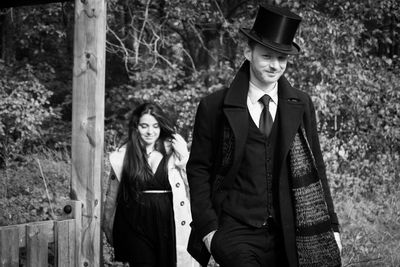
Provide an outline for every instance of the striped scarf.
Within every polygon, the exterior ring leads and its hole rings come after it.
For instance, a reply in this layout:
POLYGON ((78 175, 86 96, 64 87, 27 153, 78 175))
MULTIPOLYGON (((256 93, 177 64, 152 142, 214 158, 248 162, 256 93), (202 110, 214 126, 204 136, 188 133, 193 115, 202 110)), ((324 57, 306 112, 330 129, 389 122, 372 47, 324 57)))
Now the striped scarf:
POLYGON ((300 128, 295 137, 289 152, 290 164, 290 176, 295 209, 296 227, 296 240, 299 266, 310 267, 320 267, 341 266, 341 262, 340 253, 331 228, 331 223, 321 181, 318 174, 314 158, 303 128, 300 128))
MULTIPOLYGON (((340 253, 331 226, 331 222, 327 206, 321 181, 319 177, 312 151, 306 137, 304 128, 299 128, 289 151, 290 167, 289 165, 291 188, 293 195, 296 218, 296 241, 299 266, 306 267, 324 267, 341 266, 341 262, 340 253)), ((214 184, 214 190, 218 189, 227 172, 232 165, 234 150, 234 137, 230 128, 224 122, 223 134, 221 139, 222 147, 222 159, 214 184)))

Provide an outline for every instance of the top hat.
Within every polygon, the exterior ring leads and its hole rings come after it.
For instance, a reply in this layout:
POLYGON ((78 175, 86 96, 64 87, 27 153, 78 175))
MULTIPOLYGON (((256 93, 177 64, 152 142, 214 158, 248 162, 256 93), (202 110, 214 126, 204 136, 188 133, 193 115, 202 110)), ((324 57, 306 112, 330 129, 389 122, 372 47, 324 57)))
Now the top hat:
POLYGON ((239 30, 249 38, 264 46, 280 53, 294 55, 299 53, 300 47, 295 43, 293 41, 294 36, 301 21, 301 17, 290 11, 281 7, 266 5, 260 5, 254 24, 252 29, 242 28, 239 30))

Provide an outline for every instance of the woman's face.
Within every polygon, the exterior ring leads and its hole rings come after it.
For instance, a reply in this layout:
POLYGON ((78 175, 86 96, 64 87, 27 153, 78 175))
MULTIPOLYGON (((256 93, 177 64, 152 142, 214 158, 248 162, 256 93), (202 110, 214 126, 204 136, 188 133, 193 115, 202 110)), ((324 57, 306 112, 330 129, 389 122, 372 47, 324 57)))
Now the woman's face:
POLYGON ((160 127, 158 122, 155 118, 155 117, 150 114, 144 114, 140 119, 138 125, 138 129, 140 136, 141 139, 146 146, 152 145, 156 142, 160 135, 160 127))

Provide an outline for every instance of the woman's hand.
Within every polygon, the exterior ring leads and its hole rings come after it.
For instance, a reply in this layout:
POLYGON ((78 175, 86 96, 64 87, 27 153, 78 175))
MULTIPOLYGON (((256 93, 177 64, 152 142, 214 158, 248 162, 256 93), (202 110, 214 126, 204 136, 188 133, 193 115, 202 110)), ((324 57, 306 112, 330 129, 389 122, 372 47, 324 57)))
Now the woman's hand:
POLYGON ((181 135, 177 134, 173 134, 173 138, 171 140, 171 145, 174 152, 175 152, 179 159, 181 159, 189 155, 188 154, 187 144, 185 140, 181 135))

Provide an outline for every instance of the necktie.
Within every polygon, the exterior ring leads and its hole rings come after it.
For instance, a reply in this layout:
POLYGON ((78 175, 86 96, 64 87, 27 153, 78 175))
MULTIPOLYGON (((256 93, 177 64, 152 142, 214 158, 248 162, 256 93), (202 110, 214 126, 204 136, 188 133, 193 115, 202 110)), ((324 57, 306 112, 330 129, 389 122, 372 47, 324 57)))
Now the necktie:
POLYGON ((259 129, 268 137, 271 131, 273 123, 273 120, 271 115, 269 111, 269 103, 271 99, 269 95, 265 94, 258 100, 264 105, 264 109, 262 111, 260 118, 259 125, 259 129))

